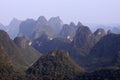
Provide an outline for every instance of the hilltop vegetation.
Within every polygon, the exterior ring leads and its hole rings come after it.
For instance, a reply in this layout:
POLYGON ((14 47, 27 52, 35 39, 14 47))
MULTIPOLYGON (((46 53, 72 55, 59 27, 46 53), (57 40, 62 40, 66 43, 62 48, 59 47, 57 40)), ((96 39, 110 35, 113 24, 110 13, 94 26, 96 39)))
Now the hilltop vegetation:
POLYGON ((24 75, 24 73, 15 66, 12 62, 12 61, 8 55, 8 54, 5 53, 4 50, 3 46, 0 45, 0 80, 19 80, 23 79, 24 75))
POLYGON ((83 72, 83 69, 79 67, 76 63, 73 62, 69 56, 69 53, 67 53, 64 51, 55 51, 51 52, 45 55, 40 57, 40 58, 37 62, 33 64, 33 66, 28 69, 27 72, 26 72, 29 78, 29 79, 33 80, 31 79, 38 80, 47 80, 45 79, 50 80, 64 80, 68 79, 71 80, 71 79, 73 80, 75 75, 76 75, 81 72, 83 72))

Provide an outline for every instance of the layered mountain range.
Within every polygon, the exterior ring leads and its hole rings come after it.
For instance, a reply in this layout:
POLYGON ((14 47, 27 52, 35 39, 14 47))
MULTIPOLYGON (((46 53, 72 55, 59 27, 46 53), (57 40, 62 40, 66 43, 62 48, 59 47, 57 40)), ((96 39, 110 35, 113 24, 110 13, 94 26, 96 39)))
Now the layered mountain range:
MULTIPOLYGON (((44 32, 49 32, 46 34, 48 34, 53 37, 57 37, 59 36, 64 37, 69 34, 71 34, 68 36, 73 37, 74 37, 76 29, 81 25, 82 25, 79 21, 77 25, 76 26, 74 22, 69 23, 71 24, 67 24, 65 25, 62 20, 61 20, 59 16, 55 17, 51 17, 48 21, 44 16, 40 16, 37 20, 32 19, 20 20, 19 20, 15 18, 12 19, 8 25, 3 25, 5 24, 0 23, 0 29, 5 31, 9 33, 10 38, 13 39, 18 36, 25 36, 31 39, 33 36, 33 38, 36 37, 34 38, 38 37, 37 38, 41 36, 38 34, 42 33, 41 34, 44 32), (27 35, 28 32, 31 32, 32 36, 27 35), (47 30, 47 28, 48 26, 51 31, 47 30), (68 26, 69 25, 69 27, 65 27, 66 26, 68 26), (29 30, 28 28, 27 26, 29 26, 29 30), (65 29, 69 29, 68 31, 65 29), (32 29, 33 31, 31 31, 32 29), (64 28, 63 26, 64 25, 64 28), (34 27, 34 30, 33 29, 34 27), (68 34, 65 34, 66 33, 68 34)), ((106 33, 109 29, 110 30, 114 33, 119 34, 120 32, 119 24, 110 24, 106 25, 98 24, 92 24, 88 23, 90 24, 84 24, 88 26, 89 26, 89 27, 93 33, 96 29, 101 28, 103 28, 105 31, 106 33)))
POLYGON ((15 18, 13 18, 11 22, 7 25, 0 24, 0 29, 6 31, 9 35, 11 39, 13 39, 18 35, 19 29, 19 25, 20 25, 22 21, 15 18))
POLYGON ((27 19, 27 20, 22 22, 20 26, 20 29, 18 37, 19 36, 24 36, 30 39, 35 39, 39 37, 44 33, 45 33, 50 37, 54 37, 59 33, 62 28, 63 24, 62 20, 58 17, 53 17, 49 19, 51 20, 47 21, 47 20, 44 16, 40 16, 36 21, 32 19, 27 19))
POLYGON ((48 20, 43 16, 41 16, 36 20, 30 19, 24 20, 26 21, 21 21, 14 19, 10 24, 10 25, 5 27, 4 25, 0 24, 0 28, 4 30, 0 30, 0 79, 3 80, 81 80, 105 80, 103 79, 110 80, 118 80, 120 79, 119 74, 120 76, 120 38, 119 29, 113 27, 111 31, 109 28, 107 33, 106 30, 102 28, 97 28, 94 32, 88 27, 79 22, 76 26, 72 21, 70 24, 64 24, 60 18, 58 17, 53 17, 48 20), (7 31, 2 31, 5 30, 7 31), (116 32, 117 34, 114 33, 116 32))

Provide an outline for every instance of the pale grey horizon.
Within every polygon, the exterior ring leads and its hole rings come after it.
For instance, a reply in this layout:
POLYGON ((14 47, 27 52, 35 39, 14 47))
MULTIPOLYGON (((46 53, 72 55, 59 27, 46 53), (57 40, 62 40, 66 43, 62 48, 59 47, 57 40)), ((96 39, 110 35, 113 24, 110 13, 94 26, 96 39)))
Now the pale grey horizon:
POLYGON ((36 20, 39 16, 45 16, 48 20, 51 17, 60 16, 64 23, 68 23, 72 21, 76 23, 79 21, 83 23, 84 23, 107 24, 120 23, 120 0, 58 0, 60 1, 56 0, 0 0, 0 22, 4 24, 9 24, 9 23, 14 17, 21 20, 25 20, 27 18, 32 18, 36 20))

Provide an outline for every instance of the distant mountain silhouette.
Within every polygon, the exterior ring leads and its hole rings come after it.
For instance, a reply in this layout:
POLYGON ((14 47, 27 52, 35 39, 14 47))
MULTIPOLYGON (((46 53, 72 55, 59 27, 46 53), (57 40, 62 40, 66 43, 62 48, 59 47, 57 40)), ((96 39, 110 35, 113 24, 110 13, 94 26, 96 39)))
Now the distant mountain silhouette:
POLYGON ((52 17, 48 22, 47 20, 44 16, 40 16, 36 21, 31 19, 29 19, 25 21, 23 21, 20 25, 20 29, 18 37, 19 36, 24 36, 30 39, 36 39, 40 37, 43 33, 46 33, 48 36, 53 38, 54 37, 58 34, 61 29, 63 24, 59 17, 52 17))
POLYGON ((32 45, 35 49, 44 54, 45 53, 47 53, 54 50, 66 50, 67 48, 67 52, 70 46, 70 42, 72 42, 68 39, 62 38, 55 38, 53 39, 48 37, 48 35, 44 34, 42 34, 42 36, 34 40, 32 45))
POLYGON ((24 21, 20 24, 20 28, 18 36, 24 36, 28 38, 32 38, 32 34, 34 30, 36 25, 36 21, 32 19, 26 19, 28 20, 24 21))
POLYGON ((57 17, 51 17, 49 20, 49 22, 53 29, 55 30, 56 34, 58 34, 62 28, 63 24, 63 22, 60 18, 59 16, 57 17))
POLYGON ((69 39, 72 41, 74 36, 75 36, 75 33, 77 29, 77 27, 73 22, 69 25, 68 24, 64 24, 62 29, 59 34, 58 37, 69 39))
POLYGON ((18 34, 19 30, 19 26, 21 22, 21 21, 15 18, 13 18, 9 25, 6 25, 0 24, 0 29, 6 31, 9 35, 11 39, 14 39, 18 34))
POLYGON ((85 25, 89 26, 93 33, 96 29, 100 28, 104 29, 105 33, 106 32, 109 30, 110 30, 114 33, 116 34, 120 34, 120 24, 119 23, 117 24, 94 24, 90 23, 85 25))
MULTIPOLYGON (((112 30, 113 33, 120 34, 120 28, 116 27, 115 26, 112 30)), ((120 27, 120 26, 119 25, 119 27, 120 27)))
POLYGON ((19 20, 15 18, 13 18, 13 19, 10 23, 10 24, 6 26, 7 28, 7 32, 9 35, 11 39, 13 39, 18 35, 19 31, 19 25, 20 25, 22 21, 19 20))
POLYGON ((1 22, 0 24, 0 29, 2 30, 6 30, 6 28, 1 22))
POLYGON ((36 24, 36 28, 33 33, 33 37, 34 39, 38 38, 44 33, 45 33, 50 37, 54 37, 55 33, 55 30, 45 18, 46 17, 40 16, 42 17, 39 17, 36 24))

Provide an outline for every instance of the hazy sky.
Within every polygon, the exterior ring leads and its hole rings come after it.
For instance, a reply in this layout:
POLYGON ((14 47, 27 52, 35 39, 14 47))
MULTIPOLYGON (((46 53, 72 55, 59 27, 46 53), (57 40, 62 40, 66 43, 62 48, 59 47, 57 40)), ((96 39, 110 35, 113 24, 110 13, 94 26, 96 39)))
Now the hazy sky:
POLYGON ((48 19, 53 16, 60 16, 60 17, 65 23, 69 23, 71 21, 78 22, 76 21, 81 21, 83 23, 100 23, 107 24, 116 23, 120 23, 120 0, 0 0, 0 22, 4 24, 8 24, 10 20, 14 17, 19 18, 17 19, 23 20, 27 18, 32 18, 36 19, 40 16, 43 15, 48 19))

